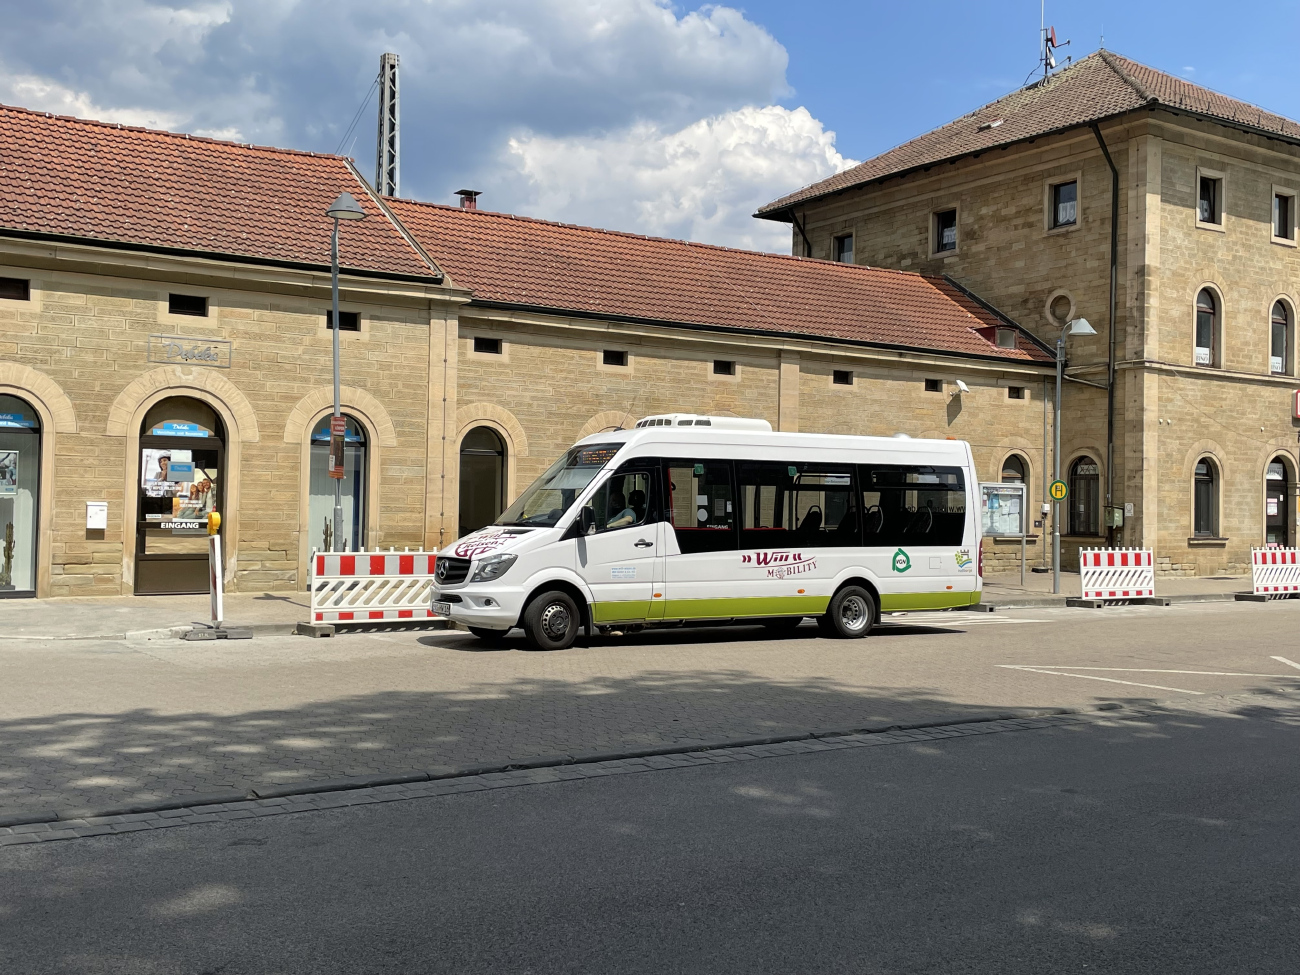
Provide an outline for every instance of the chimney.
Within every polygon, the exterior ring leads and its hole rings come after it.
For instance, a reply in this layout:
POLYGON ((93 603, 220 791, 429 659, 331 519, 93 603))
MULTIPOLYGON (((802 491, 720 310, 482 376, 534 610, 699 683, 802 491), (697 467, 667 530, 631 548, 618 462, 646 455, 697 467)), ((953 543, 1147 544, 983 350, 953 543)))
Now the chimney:
POLYGON ((398 72, 399 58, 397 54, 385 53, 381 55, 379 82, 378 135, 376 159, 376 178, 375 187, 379 194, 385 196, 399 196, 399 101, 398 72))
POLYGON ((477 209, 476 200, 479 195, 481 195, 481 191, 469 189, 456 190, 456 193, 460 199, 460 207, 464 209, 473 210, 477 209))

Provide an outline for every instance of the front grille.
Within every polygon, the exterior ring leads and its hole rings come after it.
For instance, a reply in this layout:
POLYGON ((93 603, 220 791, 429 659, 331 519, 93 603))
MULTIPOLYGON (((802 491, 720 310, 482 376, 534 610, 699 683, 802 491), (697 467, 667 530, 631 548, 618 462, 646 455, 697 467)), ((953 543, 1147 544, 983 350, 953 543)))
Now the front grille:
POLYGON ((440 585, 456 585, 464 582, 468 575, 472 560, 467 559, 448 557, 438 557, 436 562, 435 573, 436 582, 440 585))

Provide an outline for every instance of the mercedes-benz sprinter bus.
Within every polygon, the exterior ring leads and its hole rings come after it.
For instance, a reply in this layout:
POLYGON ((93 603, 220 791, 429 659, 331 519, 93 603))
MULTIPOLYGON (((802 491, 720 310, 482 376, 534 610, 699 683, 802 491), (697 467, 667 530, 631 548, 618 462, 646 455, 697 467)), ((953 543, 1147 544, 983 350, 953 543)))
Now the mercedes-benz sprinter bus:
POLYGON ((537 649, 565 649, 584 631, 751 620, 783 632, 812 616, 826 637, 865 637, 882 612, 970 607, 980 602, 982 583, 977 476, 967 442, 774 432, 763 419, 675 414, 643 418, 631 429, 594 434, 572 447, 514 501, 494 524, 460 539, 437 554, 433 610, 489 641, 518 626, 537 649))

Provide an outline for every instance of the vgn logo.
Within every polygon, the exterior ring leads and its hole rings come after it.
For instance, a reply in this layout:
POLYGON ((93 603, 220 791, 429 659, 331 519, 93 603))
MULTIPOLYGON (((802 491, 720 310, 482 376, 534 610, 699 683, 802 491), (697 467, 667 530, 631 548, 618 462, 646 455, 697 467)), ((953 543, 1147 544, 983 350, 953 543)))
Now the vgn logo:
POLYGON ((892 559, 892 570, 899 573, 905 573, 912 567, 909 555, 900 547, 894 555, 892 559))

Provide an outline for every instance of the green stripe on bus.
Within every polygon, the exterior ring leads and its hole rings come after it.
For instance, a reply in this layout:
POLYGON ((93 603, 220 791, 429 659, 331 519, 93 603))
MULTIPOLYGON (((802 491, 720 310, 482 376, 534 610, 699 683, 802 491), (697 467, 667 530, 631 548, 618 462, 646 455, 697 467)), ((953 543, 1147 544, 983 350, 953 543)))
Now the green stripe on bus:
POLYGON ((645 621, 649 615, 651 602, 647 600, 630 600, 628 601, 598 602, 593 605, 593 616, 596 623, 600 623, 624 621, 645 621))
POLYGON ((885 594, 881 596, 881 612, 935 610, 970 606, 979 604, 981 593, 977 592, 944 592, 901 593, 885 594))

